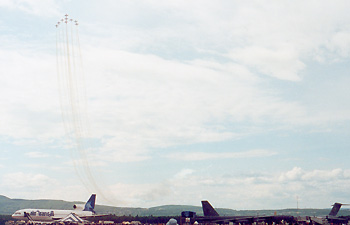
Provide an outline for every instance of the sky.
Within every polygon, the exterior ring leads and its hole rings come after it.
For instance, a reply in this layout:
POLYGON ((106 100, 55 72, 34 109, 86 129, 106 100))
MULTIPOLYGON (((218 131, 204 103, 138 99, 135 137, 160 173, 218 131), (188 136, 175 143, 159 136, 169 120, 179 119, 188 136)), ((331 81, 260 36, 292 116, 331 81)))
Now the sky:
POLYGON ((330 208, 334 202, 350 203, 350 88, 350 26, 349 1, 292 1, 180 0, 174 1, 138 0, 0 0, 0 194, 11 198, 76 200, 86 201, 92 192, 97 194, 97 204, 116 206, 145 207, 174 204, 199 206, 201 200, 209 200, 214 207, 237 209, 272 209, 299 208, 330 208), (64 110, 69 110, 69 104, 61 105, 68 90, 60 90, 59 69, 57 62, 57 30, 54 25, 66 15, 78 21, 82 68, 85 78, 77 82, 84 87, 85 108, 81 108, 77 117, 84 118, 84 150, 79 152, 67 132, 64 110))

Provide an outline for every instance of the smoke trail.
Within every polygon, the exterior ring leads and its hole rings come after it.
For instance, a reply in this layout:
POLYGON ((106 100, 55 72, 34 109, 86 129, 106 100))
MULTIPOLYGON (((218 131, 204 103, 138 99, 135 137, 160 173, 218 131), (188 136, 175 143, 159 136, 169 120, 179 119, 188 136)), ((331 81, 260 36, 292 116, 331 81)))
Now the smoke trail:
MULTIPOLYGON (((73 139, 74 131, 74 123, 72 123, 74 114, 74 110, 70 111, 67 108, 68 105, 74 104, 72 100, 73 95, 72 91, 67 91, 71 85, 70 67, 69 48, 69 42, 66 41, 67 32, 62 29, 57 29, 56 42, 56 48, 57 76, 59 87, 59 97, 60 102, 61 112, 62 119, 66 133, 68 143, 74 143, 74 137, 73 139)), ((73 161, 74 169, 80 180, 86 187, 87 184, 82 177, 82 175, 79 171, 77 166, 75 160, 71 160, 73 161)), ((55 27, 60 28, 61 22, 65 22, 63 18, 55 27)), ((75 159, 76 157, 72 151, 70 151, 72 159, 75 159)))
POLYGON ((102 193, 101 189, 97 184, 90 168, 86 150, 91 148, 90 140, 89 125, 87 117, 87 97, 85 85, 85 77, 78 31, 78 23, 72 19, 68 19, 68 15, 63 19, 56 25, 57 29, 56 36, 56 52, 57 78, 59 86, 59 92, 62 118, 69 144, 71 144, 72 148, 71 154, 73 161, 75 171, 83 185, 90 191, 92 186, 93 191, 100 194, 102 198, 108 200, 102 193), (69 25, 71 29, 67 29, 69 25))

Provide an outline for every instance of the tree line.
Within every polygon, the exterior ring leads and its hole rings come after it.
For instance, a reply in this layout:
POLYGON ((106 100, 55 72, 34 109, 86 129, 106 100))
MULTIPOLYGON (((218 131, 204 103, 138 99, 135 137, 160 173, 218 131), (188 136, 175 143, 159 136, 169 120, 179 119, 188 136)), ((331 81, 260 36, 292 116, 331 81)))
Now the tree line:
POLYGON ((102 217, 97 217, 89 219, 89 220, 93 222, 97 222, 101 220, 109 221, 113 221, 116 223, 121 223, 124 221, 130 221, 128 222, 135 221, 139 221, 143 224, 153 224, 166 223, 172 218, 176 219, 179 223, 180 219, 180 216, 152 216, 154 215, 146 216, 139 216, 125 215, 121 216, 111 215, 107 215, 102 217))
MULTIPOLYGON (((100 217, 96 217, 89 219, 92 222, 97 222, 101 220, 108 221, 113 221, 116 223, 121 223, 124 221, 130 221, 128 222, 135 221, 139 221, 143 224, 153 224, 166 223, 172 218, 176 219, 179 223, 180 219, 180 216, 137 216, 125 215, 121 216, 111 215, 105 215, 107 216, 100 217)), ((0 225, 5 225, 5 222, 14 219, 9 215, 0 215, 0 225)))

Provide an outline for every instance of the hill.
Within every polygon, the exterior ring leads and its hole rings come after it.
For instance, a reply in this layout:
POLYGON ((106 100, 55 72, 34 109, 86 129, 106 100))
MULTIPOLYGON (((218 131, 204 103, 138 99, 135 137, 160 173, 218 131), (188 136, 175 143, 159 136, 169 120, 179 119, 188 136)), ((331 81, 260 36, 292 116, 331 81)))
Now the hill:
MULTIPOLYGON (((96 204, 95 211, 100 214, 113 214, 119 216, 127 215, 136 216, 179 216, 182 211, 195 211, 199 215, 203 215, 202 208, 198 206, 178 205, 169 205, 147 208, 116 207, 99 205, 96 204)), ((13 199, 0 195, 0 215, 11 215, 17 210, 27 208, 59 209, 72 209, 73 204, 84 204, 84 202, 70 202, 59 200, 35 200, 13 199)), ((218 208, 217 210, 220 215, 269 215, 274 215, 275 211, 279 215, 320 216, 329 214, 330 209, 300 209, 264 210, 237 210, 218 208)), ((338 215, 350 215, 349 209, 341 209, 338 215)))

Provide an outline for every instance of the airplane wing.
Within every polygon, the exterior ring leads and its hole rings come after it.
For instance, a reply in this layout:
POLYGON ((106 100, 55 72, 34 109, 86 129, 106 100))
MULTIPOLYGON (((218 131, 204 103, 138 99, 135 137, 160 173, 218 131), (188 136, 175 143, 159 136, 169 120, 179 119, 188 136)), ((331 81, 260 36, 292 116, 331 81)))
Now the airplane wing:
POLYGON ((196 217, 195 220, 199 222, 210 223, 225 224, 230 222, 237 223, 247 223, 251 224, 255 222, 266 222, 270 223, 274 222, 278 223, 283 220, 286 221, 294 221, 294 217, 292 216, 284 216, 280 215, 282 216, 231 216, 207 217, 204 216, 200 217, 196 217))
POLYGON ((343 217, 334 217, 328 216, 326 217, 310 217, 310 221, 311 221, 315 224, 321 224, 319 225, 330 224, 336 223, 339 224, 347 224, 349 220, 349 218, 343 217))
POLYGON ((205 216, 201 217, 196 217, 196 220, 199 222, 206 222, 222 224, 230 222, 237 223, 250 223, 264 221, 274 218, 273 216, 205 216))
POLYGON ((97 214, 99 215, 94 214, 93 215, 85 216, 80 216, 80 218, 85 219, 93 218, 98 217, 103 217, 112 215, 110 214, 97 214))
POLYGON ((87 222, 83 219, 81 218, 76 214, 74 213, 70 213, 68 216, 57 221, 62 222, 73 222, 82 223, 87 222))
POLYGON ((80 216, 73 212, 69 214, 69 215, 64 218, 57 218, 53 217, 52 219, 55 221, 62 222, 78 222, 82 221, 84 222, 88 222, 89 218, 102 217, 110 215, 108 214, 94 215, 84 216, 80 216))
POLYGON ((311 221, 316 224, 325 224, 326 221, 324 220, 326 219, 314 217, 310 217, 310 221, 311 221))

